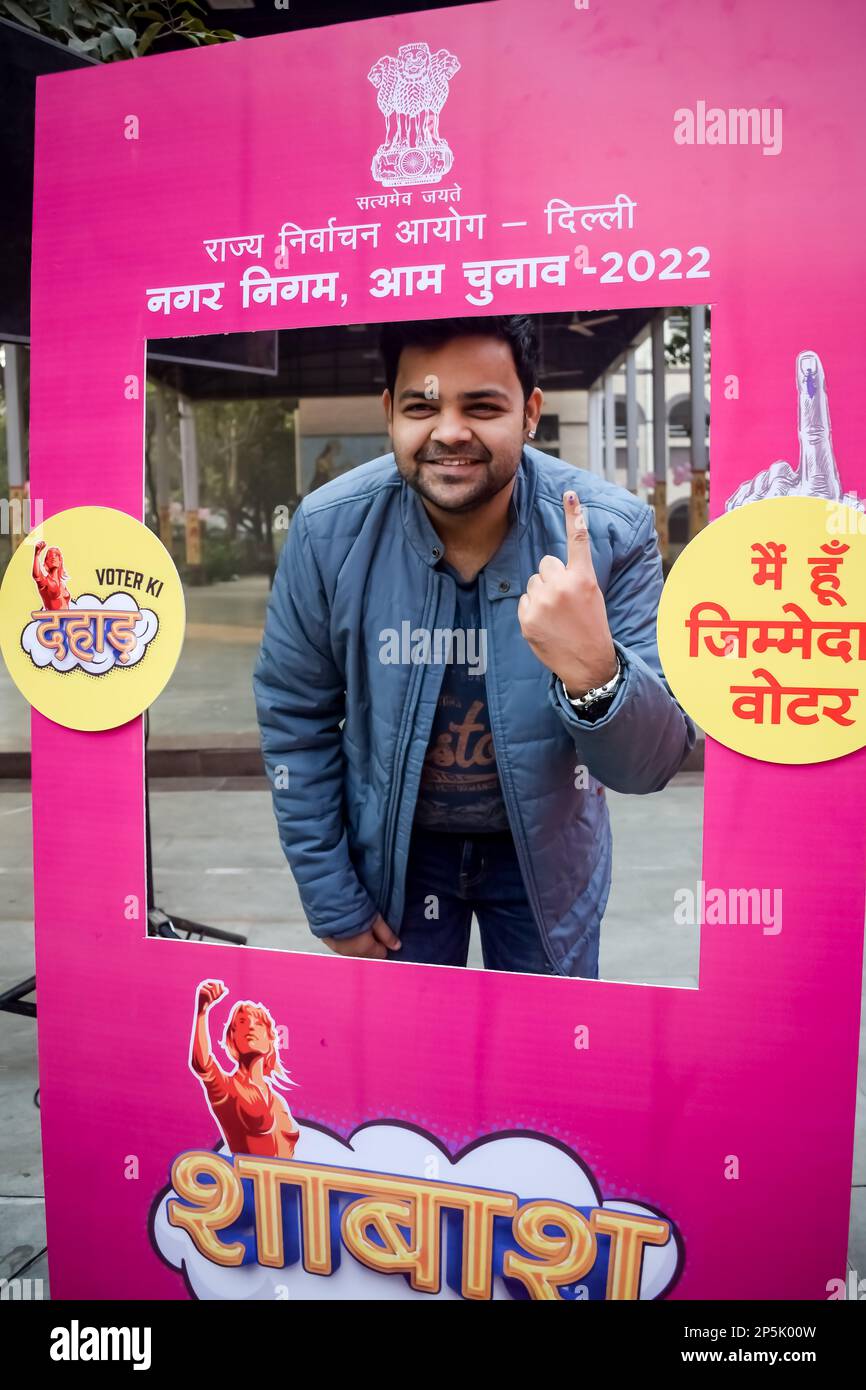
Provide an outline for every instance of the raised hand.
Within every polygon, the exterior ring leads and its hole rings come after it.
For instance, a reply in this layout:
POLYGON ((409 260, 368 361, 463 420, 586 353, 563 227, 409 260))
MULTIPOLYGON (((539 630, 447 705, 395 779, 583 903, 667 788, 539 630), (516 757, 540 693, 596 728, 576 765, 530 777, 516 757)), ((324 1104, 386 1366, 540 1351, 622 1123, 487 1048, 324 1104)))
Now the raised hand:
MULTIPOLYGON (((787 462, 779 460, 740 486, 725 504, 725 510, 730 511, 741 505, 766 498, 793 495, 813 496, 830 500, 841 500, 843 492, 833 451, 827 392, 822 364, 816 352, 809 350, 798 353, 795 371, 798 395, 799 462, 796 471, 787 462)), ((853 505, 863 507, 863 503, 851 498, 853 505)))
POLYGON ((544 556, 519 601, 517 612, 522 634, 539 660, 560 678, 571 696, 577 696, 612 679, 617 669, 617 658, 607 619, 604 598, 597 581, 592 561, 589 534, 578 497, 575 492, 565 492, 563 500, 567 545, 567 560, 565 564, 556 556, 544 556))
POLYGON ((197 999, 197 1012, 202 1013, 207 1011, 221 998, 229 992, 223 982, 218 980, 210 980, 202 983, 199 987, 197 999))

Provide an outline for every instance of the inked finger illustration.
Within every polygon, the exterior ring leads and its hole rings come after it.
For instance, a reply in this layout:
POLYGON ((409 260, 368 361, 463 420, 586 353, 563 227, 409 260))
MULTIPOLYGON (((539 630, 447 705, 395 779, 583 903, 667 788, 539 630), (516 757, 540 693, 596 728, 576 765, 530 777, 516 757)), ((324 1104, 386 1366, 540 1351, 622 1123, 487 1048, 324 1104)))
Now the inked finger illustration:
POLYGON ((814 351, 804 350, 797 355, 795 373, 798 397, 799 462, 796 470, 786 461, 778 460, 742 484, 726 501, 725 510, 729 511, 753 501, 792 495, 817 497, 840 502, 866 512, 866 499, 861 499, 855 491, 843 492, 833 449, 827 389, 823 366, 819 357, 814 351))

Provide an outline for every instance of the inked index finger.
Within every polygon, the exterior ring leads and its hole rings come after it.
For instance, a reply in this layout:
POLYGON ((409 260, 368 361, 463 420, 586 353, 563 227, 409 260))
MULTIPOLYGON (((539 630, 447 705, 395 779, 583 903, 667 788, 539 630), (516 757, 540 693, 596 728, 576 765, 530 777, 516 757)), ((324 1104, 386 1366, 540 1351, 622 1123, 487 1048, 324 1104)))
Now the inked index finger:
POLYGON ((798 393, 798 432, 800 444, 800 473, 807 490, 812 495, 836 499, 843 495, 833 452, 828 402, 823 368, 820 358, 813 350, 799 352, 796 363, 796 374, 798 393))
POLYGON ((563 504, 567 545, 567 568, 574 568, 591 564, 588 528, 581 504, 576 492, 570 489, 563 494, 563 504))

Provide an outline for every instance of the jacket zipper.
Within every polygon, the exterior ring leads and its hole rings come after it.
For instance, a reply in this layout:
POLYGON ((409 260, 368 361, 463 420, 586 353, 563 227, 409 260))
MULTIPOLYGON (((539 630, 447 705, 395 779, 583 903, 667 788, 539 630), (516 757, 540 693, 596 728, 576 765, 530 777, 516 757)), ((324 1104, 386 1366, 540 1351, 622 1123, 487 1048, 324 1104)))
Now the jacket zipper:
MULTIPOLYGON (((524 882, 535 916, 541 942, 548 960, 558 975, 559 968, 551 953, 548 940, 539 896, 511 777, 510 765, 500 760, 497 753, 497 767, 503 791, 503 796, 516 847, 518 860, 524 882)), ((479 585, 479 594, 483 624, 488 632, 487 654, 489 683, 487 687, 488 706, 490 714, 494 749, 505 746, 499 739, 498 718, 498 690, 495 679, 496 668, 495 645, 492 639, 493 631, 490 621, 491 609, 485 586, 479 585)))
MULTIPOLYGON (((413 670, 398 737, 398 747, 386 820, 385 859, 381 913, 388 913, 393 877, 393 867, 397 828, 406 790, 403 786, 404 769, 412 741, 415 712, 423 683, 424 663, 418 663, 413 670)), ((438 600, 441 578, 430 568, 428 590, 421 626, 428 631, 432 625, 427 621, 431 607, 435 616, 439 606, 438 600)), ((436 692, 437 700, 444 673, 444 666, 439 673, 439 685, 436 692)))

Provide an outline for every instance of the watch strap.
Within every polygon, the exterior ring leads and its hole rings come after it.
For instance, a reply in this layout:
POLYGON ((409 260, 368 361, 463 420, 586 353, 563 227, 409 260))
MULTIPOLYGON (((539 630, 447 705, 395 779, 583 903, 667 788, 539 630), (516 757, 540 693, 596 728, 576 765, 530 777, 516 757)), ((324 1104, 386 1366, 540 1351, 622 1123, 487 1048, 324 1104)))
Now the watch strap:
POLYGON ((563 681, 562 686, 566 698, 571 705, 578 710, 588 708, 603 700, 610 699, 622 679, 622 663, 618 653, 617 655, 617 670, 613 677, 603 685, 592 689, 579 696, 571 697, 563 681))

